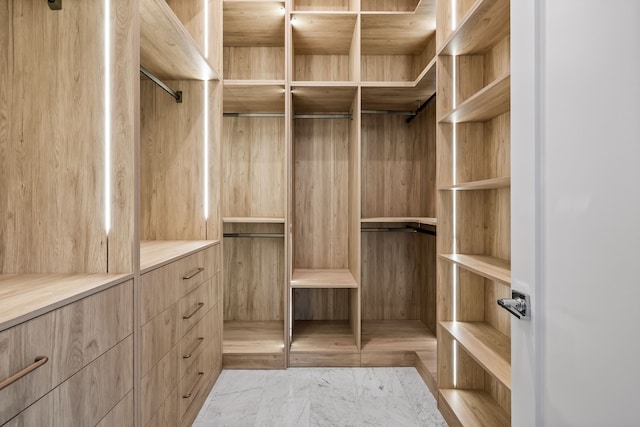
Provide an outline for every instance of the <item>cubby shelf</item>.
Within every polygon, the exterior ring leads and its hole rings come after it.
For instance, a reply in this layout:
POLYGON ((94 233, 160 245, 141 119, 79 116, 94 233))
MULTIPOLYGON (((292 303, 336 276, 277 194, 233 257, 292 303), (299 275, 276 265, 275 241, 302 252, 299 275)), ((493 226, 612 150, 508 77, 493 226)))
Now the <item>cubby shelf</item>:
POLYGON ((510 33, 510 9, 508 0, 477 0, 462 19, 457 28, 444 42, 438 54, 441 55, 463 55, 483 52, 498 42, 510 33))
POLYGON ((461 183, 449 186, 439 188, 439 190, 458 190, 462 191, 479 190, 486 190, 493 189, 506 188, 510 187, 510 177, 500 177, 502 178, 497 178, 481 180, 469 182, 461 183))
POLYGON ((466 270, 470 271, 486 278, 508 286, 511 284, 511 278, 510 261, 503 260, 495 257, 479 255, 453 254, 440 254, 439 257, 444 260, 454 263, 466 270))
POLYGON ((467 122, 483 122, 506 112, 510 110, 510 75, 506 74, 491 83, 462 103, 441 120, 443 122, 460 123, 467 122))
POLYGON ((440 322, 440 326, 457 341, 460 346, 489 373, 508 389, 510 390, 511 386, 511 358, 510 339, 486 323, 480 322, 457 322, 440 322))
POLYGON ((391 13, 400 13, 405 14, 409 13, 413 14, 416 10, 420 8, 420 5, 425 5, 432 2, 417 0, 395 0, 383 2, 379 0, 361 0, 360 3, 362 13, 372 14, 377 13, 382 13, 386 14, 391 13))
POLYGON ((362 320, 362 352, 427 351, 434 351, 437 344, 435 335, 419 320, 362 320))
POLYGON ((324 289, 335 288, 357 288, 358 285, 350 271, 346 269, 294 269, 291 282, 291 288, 324 289))
POLYGON ((315 85, 298 82, 294 82, 291 90, 293 102, 293 109, 296 114, 303 113, 320 113, 324 112, 337 113, 348 113, 352 111, 354 98, 357 92, 357 87, 352 84, 345 85, 327 84, 321 84, 315 85))
POLYGON ((305 321, 295 320, 293 330, 293 336, 290 349, 292 354, 297 353, 357 353, 357 348, 352 330, 348 321, 305 321))
POLYGON ((439 408, 447 420, 455 419, 460 426, 479 426, 506 427, 510 426, 510 417, 496 402, 487 392, 479 390, 440 389, 439 408))
POLYGON ((280 354, 284 352, 284 344, 283 331, 284 325, 282 321, 224 321, 224 339, 223 354, 280 354))
POLYGON ((285 220, 284 218, 272 217, 224 217, 223 220, 224 223, 243 223, 247 224, 251 223, 254 224, 277 223, 284 224, 285 220))
POLYGON ((140 64, 157 77, 162 79, 175 80, 212 80, 219 79, 219 74, 208 61, 196 43, 165 0, 142 0, 140 4, 140 64))
POLYGON ((362 55, 392 55, 420 54, 425 48, 429 40, 435 34, 435 20, 427 19, 413 13, 406 14, 363 14, 361 18, 361 47, 362 55))
POLYGON ((218 243, 218 241, 192 240, 173 241, 167 240, 163 241, 157 240, 140 241, 140 266, 141 274, 169 263, 176 259, 192 254, 214 244, 218 243))
POLYGON ((284 113, 285 107, 285 89, 283 81, 226 81, 225 79, 223 93, 224 102, 223 107, 225 113, 245 113, 254 112, 267 113, 284 113))
POLYGON ((360 223, 416 223, 426 225, 437 225, 437 219, 428 217, 373 217, 369 218, 362 218, 360 223))
POLYGON ((272 1, 231 1, 225 0, 224 5, 223 37, 225 46, 284 46, 285 34, 285 7, 284 2, 272 1))

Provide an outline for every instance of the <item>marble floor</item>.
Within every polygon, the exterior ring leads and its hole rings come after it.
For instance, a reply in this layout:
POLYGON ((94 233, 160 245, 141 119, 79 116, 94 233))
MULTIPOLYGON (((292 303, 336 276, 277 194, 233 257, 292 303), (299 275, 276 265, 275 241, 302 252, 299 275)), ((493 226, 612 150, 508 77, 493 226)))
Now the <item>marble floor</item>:
POLYGON ((227 370, 223 371, 193 425, 197 427, 222 426, 293 426, 297 427, 312 426, 376 426, 393 427, 428 426, 447 427, 446 423, 437 409, 436 401, 414 368, 291 368, 286 370, 227 370))

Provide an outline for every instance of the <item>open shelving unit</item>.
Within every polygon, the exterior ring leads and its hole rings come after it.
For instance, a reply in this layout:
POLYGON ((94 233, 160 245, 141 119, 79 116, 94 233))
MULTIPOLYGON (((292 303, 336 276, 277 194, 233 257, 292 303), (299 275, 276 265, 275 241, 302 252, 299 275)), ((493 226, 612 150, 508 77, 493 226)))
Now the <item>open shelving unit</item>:
POLYGON ((437 5, 438 29, 438 65, 438 160, 439 164, 438 187, 438 292, 441 303, 438 307, 438 365, 439 407, 450 425, 510 425, 510 314, 495 303, 498 298, 511 298, 510 237, 510 67, 509 1, 505 0, 478 0, 474 2, 440 0, 437 5))

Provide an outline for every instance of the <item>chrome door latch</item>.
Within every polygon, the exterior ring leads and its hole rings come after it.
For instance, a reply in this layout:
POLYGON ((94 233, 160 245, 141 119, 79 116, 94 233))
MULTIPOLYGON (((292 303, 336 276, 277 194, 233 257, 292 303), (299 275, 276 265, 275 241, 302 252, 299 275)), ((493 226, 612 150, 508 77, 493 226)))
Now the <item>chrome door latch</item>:
POLYGON ((531 308, 530 299, 529 295, 524 294, 517 291, 512 290, 512 299, 505 298, 496 300, 499 305, 508 311, 516 317, 521 320, 530 320, 531 316, 531 308))

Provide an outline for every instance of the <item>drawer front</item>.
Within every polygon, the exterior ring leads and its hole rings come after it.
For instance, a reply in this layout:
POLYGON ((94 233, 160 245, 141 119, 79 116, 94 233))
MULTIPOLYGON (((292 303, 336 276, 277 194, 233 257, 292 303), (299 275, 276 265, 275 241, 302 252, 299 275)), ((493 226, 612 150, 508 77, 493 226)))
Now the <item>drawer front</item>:
POLYGON ((131 333, 133 328, 133 287, 129 281, 73 303, 0 333, 0 381, 33 364, 36 357, 46 356, 47 360, 44 364, 0 391, 0 423, 4 422, 77 372, 131 333))
POLYGON ((154 415, 163 405, 165 401, 172 391, 175 392, 177 385, 177 345, 155 365, 151 368, 141 381, 141 400, 142 424, 147 425, 154 415))
POLYGON ((112 427, 116 426, 121 427, 134 427, 133 391, 130 391, 117 405, 117 406, 110 411, 100 422, 96 427, 112 427))
POLYGON ((164 266, 141 275, 142 323, 144 324, 197 287, 214 274, 212 270, 219 268, 213 258, 213 248, 208 248, 164 266))
POLYGON ((212 285, 212 281, 208 280, 195 290, 184 297, 178 302, 178 336, 182 337, 196 324, 200 321, 210 309, 210 298, 212 285))
POLYGON ((172 390, 161 406, 146 425, 146 427, 174 427, 178 425, 178 411, 177 388, 172 390))
POLYGON ((215 311, 211 309, 204 318, 197 323, 180 341, 178 345, 178 378, 182 378, 208 346, 217 345, 214 341, 217 336, 215 323, 215 311))
POLYGON ((127 394, 131 394, 133 383, 133 337, 132 335, 82 369, 75 375, 50 392, 10 421, 6 427, 25 427, 30 426, 47 427, 70 426, 94 426, 108 414, 127 394))
POLYGON ((200 401, 201 393, 205 393, 207 383, 213 368, 212 346, 207 346, 202 353, 196 359, 179 382, 178 393, 179 417, 181 420, 193 402, 200 401))
POLYGON ((178 342, 178 304, 176 303, 152 319, 141 327, 141 371, 143 376, 178 342))

